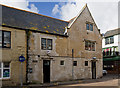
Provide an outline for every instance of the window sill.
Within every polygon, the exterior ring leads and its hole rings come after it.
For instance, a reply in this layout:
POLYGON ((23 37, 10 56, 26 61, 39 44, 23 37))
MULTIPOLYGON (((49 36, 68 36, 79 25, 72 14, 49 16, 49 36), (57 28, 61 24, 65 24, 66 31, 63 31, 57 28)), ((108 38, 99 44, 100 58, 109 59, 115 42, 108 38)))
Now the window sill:
POLYGON ((86 31, 88 32, 92 32, 94 31, 88 30, 86 31))
POLYGON ((0 78, 0 80, 5 81, 10 81, 12 79, 8 78, 0 78))
POLYGON ((90 52, 94 52, 96 51, 84 50, 90 52))
POLYGON ((12 48, 0 48, 1 49, 6 50, 10 50, 12 48))
POLYGON ((115 43, 111 43, 109 44, 104 44, 106 45, 110 45, 115 43))
POLYGON ((44 51, 50 50, 51 51, 53 49, 40 49, 44 51))

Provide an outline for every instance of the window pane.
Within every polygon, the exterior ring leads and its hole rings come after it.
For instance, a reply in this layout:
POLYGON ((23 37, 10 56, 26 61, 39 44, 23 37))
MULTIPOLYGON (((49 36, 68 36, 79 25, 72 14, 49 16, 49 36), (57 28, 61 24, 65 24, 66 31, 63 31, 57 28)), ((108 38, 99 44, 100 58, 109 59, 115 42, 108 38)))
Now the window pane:
POLYGON ((42 44, 41 48, 43 49, 46 49, 46 39, 42 38, 41 41, 41 46, 42 44))
POLYGON ((0 47, 2 47, 2 31, 0 31, 0 47))
POLYGON ((52 41, 53 40, 49 39, 47 41, 47 48, 48 50, 52 50, 52 41))
POLYGON ((73 61, 73 66, 77 66, 77 61, 73 61))
POLYGON ((60 61, 60 65, 64 65, 64 61, 60 61))
POLYGON ((10 75, 10 70, 8 69, 3 69, 3 77, 10 77, 10 76, 9 73, 10 75))
POLYGON ((114 43, 114 37, 110 37, 110 44, 114 43))
POLYGON ((85 66, 88 66, 88 61, 85 61, 85 66))
POLYGON ((86 29, 89 30, 89 24, 86 24, 86 29))
POLYGON ((4 45, 2 46, 6 47, 10 47, 10 40, 11 42, 10 36, 10 32, 4 32, 4 45))
POLYGON ((85 50, 88 50, 88 41, 85 41, 85 50))
POLYGON ((90 30, 93 31, 93 24, 90 24, 90 30))
POLYGON ((105 44, 109 44, 109 38, 106 38, 105 40, 105 44))
POLYGON ((0 69, 1 67, 1 61, 0 63, 0 69))
POLYGON ((95 43, 92 43, 92 51, 95 51, 95 43))
POLYGON ((1 77, 1 68, 0 70, 0 79, 1 77))
POLYGON ((9 68, 9 62, 4 62, 3 67, 5 68, 9 68))
POLYGON ((91 42, 88 42, 88 50, 91 51, 91 42))

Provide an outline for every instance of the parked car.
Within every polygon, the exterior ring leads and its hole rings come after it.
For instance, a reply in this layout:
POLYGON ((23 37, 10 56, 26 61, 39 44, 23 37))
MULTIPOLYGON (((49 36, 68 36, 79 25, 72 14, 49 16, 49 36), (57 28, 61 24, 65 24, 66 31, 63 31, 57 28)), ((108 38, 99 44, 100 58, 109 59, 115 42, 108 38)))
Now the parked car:
POLYGON ((103 75, 107 75, 107 70, 103 70, 103 75))

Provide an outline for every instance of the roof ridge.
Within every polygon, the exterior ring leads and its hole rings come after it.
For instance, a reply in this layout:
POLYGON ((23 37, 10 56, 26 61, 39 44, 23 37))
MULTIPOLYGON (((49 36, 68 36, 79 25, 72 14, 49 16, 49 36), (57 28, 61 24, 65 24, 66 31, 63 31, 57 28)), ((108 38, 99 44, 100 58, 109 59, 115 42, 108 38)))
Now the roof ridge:
POLYGON ((108 30, 106 33, 110 31, 114 31, 120 29, 120 28, 114 28, 116 29, 108 30))
POLYGON ((14 9, 26 12, 38 15, 50 18, 61 21, 66 22, 70 23, 68 22, 70 21, 67 21, 56 18, 45 15, 33 12, 29 11, 23 9, 17 8, 14 7, 1 4, 0 5, 3 6, 14 9))

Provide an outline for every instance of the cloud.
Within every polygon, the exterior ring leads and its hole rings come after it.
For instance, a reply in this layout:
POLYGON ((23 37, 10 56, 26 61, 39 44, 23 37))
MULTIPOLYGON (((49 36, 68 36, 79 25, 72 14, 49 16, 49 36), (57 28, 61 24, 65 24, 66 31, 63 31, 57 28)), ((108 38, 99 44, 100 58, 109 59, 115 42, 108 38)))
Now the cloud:
POLYGON ((28 4, 30 3, 26 0, 19 0, 21 1, 17 0, 0 0, 0 4, 1 4, 13 7, 26 10, 33 12, 34 12, 38 13, 39 11, 35 5, 33 4, 28 4), (28 7, 29 7, 29 8, 28 9, 28 7))
POLYGON ((39 11, 37 7, 33 4, 31 4, 30 7, 30 11, 38 13, 39 11))
POLYGON ((93 3, 89 3, 89 7, 92 14, 98 27, 99 28, 100 28, 102 33, 105 33, 106 31, 118 28, 118 3, 116 2, 103 2, 97 3, 99 2, 95 2, 93 3))
MULTIPOLYGON (((101 2, 98 0, 96 0, 100 2, 87 2, 89 8, 92 15, 99 29, 101 29, 101 33, 105 33, 107 31, 111 29, 117 28, 118 26, 118 8, 117 4, 119 3, 115 2, 101 2)), ((70 1, 65 4, 60 5, 62 4, 60 3, 55 5, 55 6, 58 5, 56 6, 60 8, 54 9, 55 7, 53 8, 58 15, 59 13, 59 18, 63 20, 69 21, 69 20, 78 15, 78 14, 85 4, 86 2, 82 2, 75 0, 75 2, 70 2, 70 1)), ((55 13, 54 16, 56 15, 55 13)))
POLYGON ((58 10, 59 6, 59 5, 56 4, 53 9, 52 12, 53 15, 57 15, 55 14, 59 13, 59 8, 58 10))
POLYGON ((77 2, 73 3, 75 2, 69 2, 66 4, 62 2, 60 3, 55 5, 52 11, 53 15, 56 15, 57 13, 60 14, 60 19, 66 20, 67 21, 76 16, 77 16, 77 15, 82 7, 86 4, 84 3, 85 4, 81 3, 75 3, 77 2))

